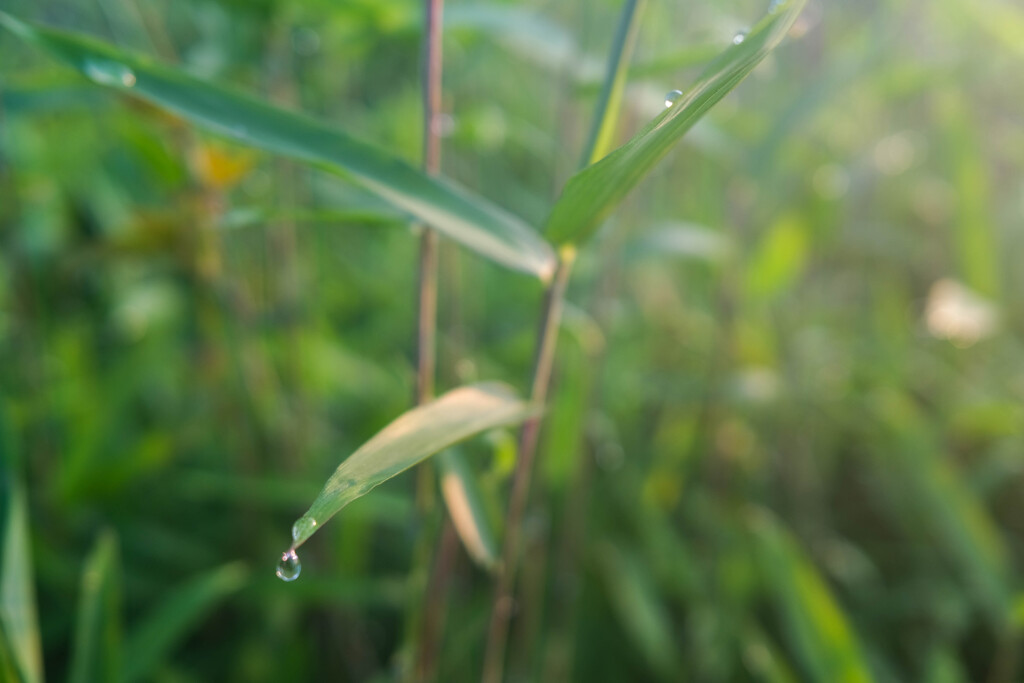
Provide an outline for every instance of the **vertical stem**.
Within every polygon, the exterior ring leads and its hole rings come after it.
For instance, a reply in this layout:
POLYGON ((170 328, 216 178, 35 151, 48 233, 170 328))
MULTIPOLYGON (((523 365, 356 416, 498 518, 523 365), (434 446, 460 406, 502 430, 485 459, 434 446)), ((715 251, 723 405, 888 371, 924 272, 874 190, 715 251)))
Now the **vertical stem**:
POLYGON ((418 293, 417 360, 416 402, 421 405, 433 399, 436 361, 437 278, 437 265, 438 237, 436 231, 424 226, 420 242, 418 293))
MULTIPOLYGON (((458 546, 450 521, 446 517, 441 535, 437 542, 436 557, 425 584, 422 612, 418 619, 414 618, 413 635, 415 663, 412 674, 415 681, 433 680, 443 623, 446 588, 458 546)), ((417 376, 416 401, 421 405, 433 399, 436 371, 437 342, 438 259, 439 243, 437 232, 424 224, 420 244, 418 295, 417 355, 417 376)), ((443 0, 424 0, 425 23, 423 57, 423 166, 429 175, 440 174, 441 148, 438 119, 441 112, 442 46, 443 0)), ((428 469, 421 467, 419 490, 426 490, 430 475, 428 469)), ((424 545, 423 559, 430 558, 429 545, 424 545)))
MULTIPOLYGON (((489 627, 482 681, 486 683, 501 683, 509 625, 513 609, 513 595, 518 567, 518 557, 522 540, 522 520, 527 502, 541 420, 539 416, 526 421, 521 430, 516 464, 506 519, 505 535, 489 627)), ((569 246, 561 248, 557 270, 546 292, 542 316, 538 336, 531 395, 531 400, 538 405, 544 405, 549 387, 565 291, 575 257, 575 249, 569 246)))
MULTIPOLYGON (((438 241, 436 232, 428 226, 424 226, 420 246, 417 353, 417 402, 421 404, 433 398, 436 361, 437 267, 438 241)), ((442 22, 443 0, 425 0, 425 30, 423 96, 423 165, 428 174, 437 175, 440 171, 440 141, 437 122, 441 107, 442 39, 442 22)))

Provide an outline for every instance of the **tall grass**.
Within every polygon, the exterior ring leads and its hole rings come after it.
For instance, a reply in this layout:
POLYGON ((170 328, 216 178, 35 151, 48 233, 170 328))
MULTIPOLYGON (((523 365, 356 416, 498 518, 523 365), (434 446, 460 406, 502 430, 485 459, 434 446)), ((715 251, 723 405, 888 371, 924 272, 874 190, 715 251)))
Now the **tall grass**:
POLYGON ((1020 405, 1017 234, 1020 137, 1013 125, 1019 12, 1006 2, 694 4, 635 3, 447 4, 442 35, 439 3, 97 3, 8 4, 0 46, 0 345, 0 449, 0 678, 97 680, 507 680, 1016 680, 1020 670, 1020 405), (272 562, 290 542, 305 566, 298 582, 274 580, 272 562), (42 28, 56 18, 74 34, 42 28))

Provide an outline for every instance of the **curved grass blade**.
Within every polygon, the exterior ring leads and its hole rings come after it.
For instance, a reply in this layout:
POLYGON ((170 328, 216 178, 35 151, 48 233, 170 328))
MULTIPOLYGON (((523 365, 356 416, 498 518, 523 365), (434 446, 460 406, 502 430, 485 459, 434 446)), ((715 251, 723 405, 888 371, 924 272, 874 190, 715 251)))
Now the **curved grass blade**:
POLYGON ((139 680, 151 680, 156 670, 196 624, 200 623, 205 616, 223 599, 242 588, 247 579, 248 573, 244 566, 232 562, 188 582, 168 595, 138 628, 133 628, 131 637, 125 640, 125 656, 121 679, 126 683, 132 683, 139 680))
POLYGON ((78 608, 77 621, 69 679, 71 683, 89 683, 93 681, 118 681, 120 676, 121 621, 120 612, 120 575, 117 538, 111 531, 101 535, 87 561, 83 572, 81 594, 78 608))
POLYGON ((772 12, 753 29, 740 44, 732 46, 710 64, 697 84, 665 111, 654 119, 627 143, 596 163, 570 178, 549 216, 546 229, 549 241, 555 244, 580 243, 592 235, 600 223, 651 170, 679 139, 714 105, 738 85, 771 50, 779 44, 805 4, 806 0, 789 0, 774 4, 772 12))
POLYGON ((766 576, 766 586, 779 610, 790 642, 811 679, 841 683, 868 683, 873 679, 854 632, 825 582, 788 532, 766 511, 754 511, 751 516, 750 524, 762 568, 766 576))
POLYGON ((480 490, 473 472, 470 470, 460 452, 455 449, 448 449, 438 454, 441 476, 441 490, 454 527, 468 554, 478 565, 489 570, 497 565, 497 546, 485 513, 480 490))
POLYGON ((445 180, 429 176, 379 148, 349 136, 311 118, 281 109, 86 37, 36 26, 0 12, 0 22, 13 32, 74 66, 94 82, 135 96, 240 143, 305 162, 344 175, 457 242, 509 268, 548 279, 554 271, 555 257, 551 247, 523 221, 489 202, 445 180))
POLYGON ((25 494, 14 474, 13 457, 5 429, 4 416, 0 411, 0 642, 0 670, 13 669, 22 683, 43 683, 43 664, 32 574, 32 564, 29 541, 28 513, 25 494))
POLYGON ((380 484, 445 448, 483 431, 524 421, 538 412, 536 407, 520 399, 505 385, 498 383, 481 383, 455 389, 428 403, 408 411, 388 425, 346 459, 334 472, 308 510, 293 526, 293 548, 301 545, 330 518, 349 503, 365 494, 380 484))

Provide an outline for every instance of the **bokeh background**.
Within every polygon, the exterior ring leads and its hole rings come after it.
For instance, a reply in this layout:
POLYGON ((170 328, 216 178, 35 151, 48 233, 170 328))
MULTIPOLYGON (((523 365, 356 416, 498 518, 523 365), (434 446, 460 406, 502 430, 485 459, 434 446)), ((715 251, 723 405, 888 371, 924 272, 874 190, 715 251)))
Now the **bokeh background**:
MULTIPOLYGON (((812 0, 783 45, 698 125, 616 213, 578 262, 560 343, 553 399, 544 430, 510 657, 510 681, 1019 681, 1024 675, 1024 316, 1024 80, 1024 8, 1009 0, 812 0)), ((349 507, 304 548, 302 579, 285 585, 272 572, 292 525, 342 458, 412 404, 416 241, 405 218, 337 177, 226 143, 138 102, 96 87, 8 33, 0 33, 0 415, 8 474, 22 480, 29 509, 32 563, 47 681, 68 676, 85 561, 98 539, 118 550, 123 632, 108 634, 131 681, 392 681, 408 668, 410 620, 440 514, 408 472, 349 507)), ((422 7, 413 0, 0 0, 10 14, 93 35, 323 119, 418 162, 421 148, 420 65, 422 7)), ((443 172, 538 226, 579 159, 621 4, 605 0, 447 1, 445 35, 443 172)), ((447 244, 442 251, 440 386, 498 378, 526 390, 541 291, 537 283, 447 244)), ((662 109, 666 91, 690 85, 703 65, 764 14, 768 2, 650 2, 642 26, 620 124, 622 141, 662 109)), ((492 587, 488 575, 460 555, 450 586, 437 680, 477 680, 492 587)), ((499 535, 515 434, 498 431, 465 446, 499 535)))

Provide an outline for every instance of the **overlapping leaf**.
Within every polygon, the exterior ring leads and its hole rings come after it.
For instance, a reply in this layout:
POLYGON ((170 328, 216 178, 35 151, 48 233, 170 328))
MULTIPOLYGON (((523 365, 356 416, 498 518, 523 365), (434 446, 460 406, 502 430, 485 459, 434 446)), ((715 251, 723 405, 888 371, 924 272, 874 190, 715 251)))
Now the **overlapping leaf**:
POLYGON ((441 179, 431 177, 402 160, 316 120, 271 105, 82 36, 39 27, 0 13, 0 24, 71 64, 95 82, 134 95, 237 142, 336 171, 356 182, 463 245, 507 267, 547 279, 554 269, 554 250, 524 222, 482 198, 441 179))
POLYGON ((685 133, 713 106, 732 90, 779 44, 805 4, 806 0, 790 0, 773 4, 769 15, 755 27, 743 41, 731 47, 709 65, 698 83, 624 145, 599 161, 571 177, 547 220, 547 236, 554 243, 579 243, 587 239, 610 213, 685 133))
POLYGON ((294 546, 302 544, 330 518, 345 506, 382 483, 445 448, 485 430, 521 422, 538 412, 536 407, 520 399, 505 385, 498 383, 480 383, 455 389, 428 403, 408 411, 389 424, 350 456, 337 468, 309 509, 293 526, 294 546))

